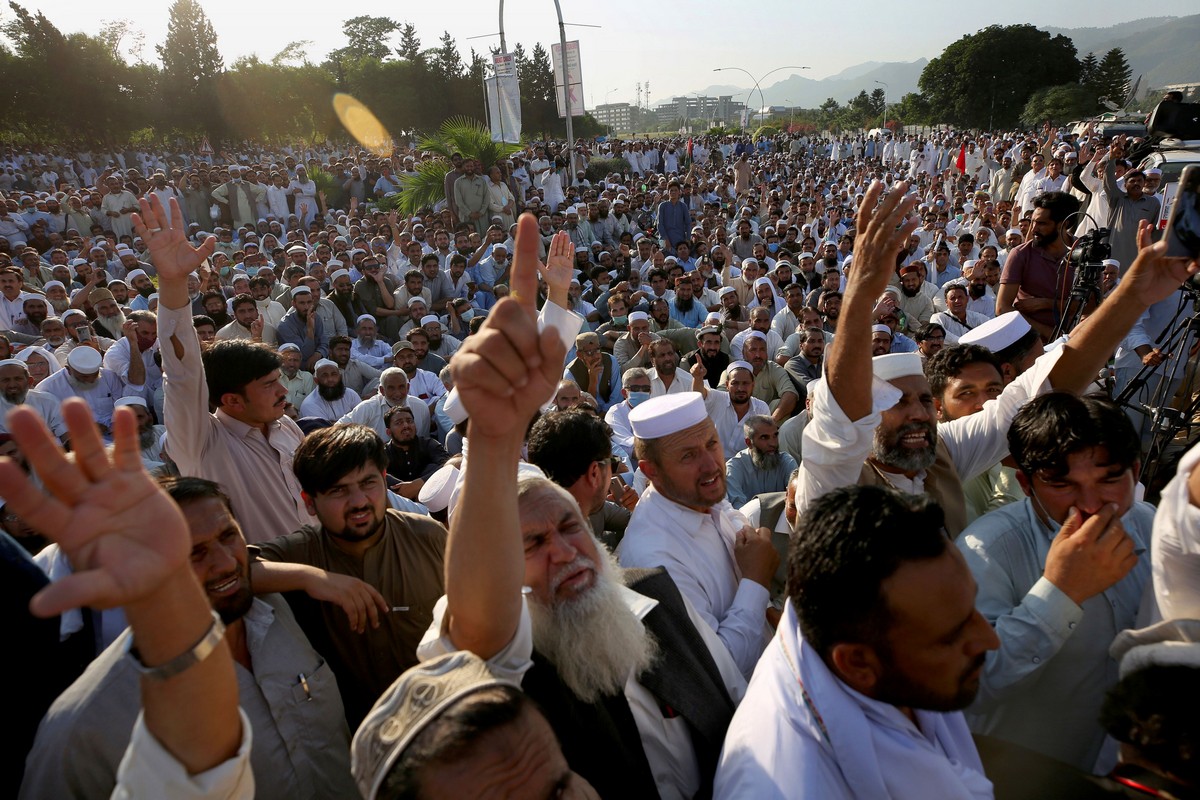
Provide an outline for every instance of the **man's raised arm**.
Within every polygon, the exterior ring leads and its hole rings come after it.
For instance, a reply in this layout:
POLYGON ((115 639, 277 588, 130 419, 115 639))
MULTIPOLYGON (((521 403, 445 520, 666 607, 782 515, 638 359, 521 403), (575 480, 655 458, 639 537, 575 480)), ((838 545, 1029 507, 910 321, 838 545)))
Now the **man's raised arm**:
POLYGON ((470 457, 465 467, 463 487, 452 518, 446 552, 447 632, 455 645, 486 659, 503 649, 515 635, 521 612, 521 588, 524 581, 524 550, 517 501, 517 467, 526 428, 539 407, 554 393, 566 349, 554 329, 539 332, 536 309, 539 237, 536 219, 527 213, 519 219, 512 276, 512 296, 499 301, 478 333, 468 339, 451 363, 456 389, 469 418, 470 457))

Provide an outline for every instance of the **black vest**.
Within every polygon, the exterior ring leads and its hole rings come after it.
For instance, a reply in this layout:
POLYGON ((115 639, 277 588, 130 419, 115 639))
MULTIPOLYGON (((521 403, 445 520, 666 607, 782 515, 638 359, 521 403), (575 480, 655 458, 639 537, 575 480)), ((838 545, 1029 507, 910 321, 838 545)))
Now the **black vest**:
MULTIPOLYGON (((687 723, 701 773, 701 788, 696 797, 711 797, 714 775, 724 736, 735 709, 709 651, 691 621, 679 591, 664 569, 624 570, 622 580, 631 589, 659 603, 642 621, 659 645, 659 656, 654 665, 639 677, 639 682, 655 696, 665 717, 679 716, 687 723)), ((538 703, 561 742, 563 752, 572 769, 589 781, 601 797, 624 800, 659 797, 633 716, 622 691, 590 704, 582 703, 562 682, 554 666, 534 650, 533 665, 521 681, 524 692, 538 703)))

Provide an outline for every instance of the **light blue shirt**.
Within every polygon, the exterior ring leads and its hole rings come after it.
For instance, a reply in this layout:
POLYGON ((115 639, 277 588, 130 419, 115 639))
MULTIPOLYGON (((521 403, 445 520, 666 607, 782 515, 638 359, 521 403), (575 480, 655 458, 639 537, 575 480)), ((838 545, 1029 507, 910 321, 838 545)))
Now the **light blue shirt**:
POLYGON ((778 466, 772 470, 762 470, 754 465, 751 454, 751 449, 747 447, 737 453, 727 461, 726 467, 727 487, 727 498, 735 508, 739 508, 758 495, 766 493, 784 491, 792 471, 797 468, 797 461, 790 455, 780 450, 778 466))
MULTIPOLYGON (((979 517, 956 540, 979 587, 975 606, 997 630, 1001 649, 989 653, 976 702, 966 711, 971 731, 1003 738, 1088 771, 1106 772, 1113 764, 1115 749, 1098 762, 1106 736, 1097 721, 1105 693, 1118 681, 1118 667, 1107 651, 1118 632, 1135 626, 1144 589, 1150 580, 1150 560, 1147 553, 1119 583, 1077 605, 1042 574, 1053 535, 1037 516, 1029 498, 979 517)), ((1140 501, 1120 520, 1138 552, 1146 553, 1150 540, 1155 508, 1140 501)))

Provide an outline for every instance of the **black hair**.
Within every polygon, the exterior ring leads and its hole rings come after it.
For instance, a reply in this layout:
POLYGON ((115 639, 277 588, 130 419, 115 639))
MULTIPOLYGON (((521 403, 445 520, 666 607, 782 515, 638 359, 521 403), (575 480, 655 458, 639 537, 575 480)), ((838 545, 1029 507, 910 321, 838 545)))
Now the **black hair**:
POLYGON ((341 335, 330 336, 328 344, 330 351, 336 346, 344 344, 352 347, 353 340, 350 337, 341 335))
POLYGON ((1048 210, 1052 219, 1057 223, 1061 224, 1069 217, 1079 211, 1080 201, 1068 193, 1059 191, 1051 191, 1041 195, 1033 201, 1033 209, 1039 208, 1048 210))
POLYGON ((923 342, 935 333, 940 332, 945 336, 945 328, 940 324, 931 322, 927 322, 920 327, 914 334, 914 339, 919 343, 923 342))
POLYGON ((235 296, 232 300, 231 308, 235 311, 241 306, 247 304, 256 305, 256 301, 251 295, 243 293, 235 296))
POLYGON ((203 478, 186 476, 165 476, 158 479, 158 484, 170 496, 177 506, 183 507, 188 504, 207 499, 218 499, 233 516, 232 504, 229 497, 225 494, 217 483, 203 478))
POLYGON ((396 413, 407 413, 415 420, 415 415, 410 407, 406 405, 400 405, 389 408, 383 415, 383 419, 385 427, 390 427, 390 424, 396 413))
POLYGON ((318 495, 327 491, 347 474, 368 464, 373 464, 382 472, 386 471, 388 461, 385 443, 373 429, 359 424, 339 424, 318 431, 305 438, 295 452, 293 464, 293 471, 303 490, 310 495, 318 495))
POLYGON ((230 393, 243 395, 247 385, 268 375, 279 368, 281 363, 278 353, 267 345, 236 339, 217 342, 202 354, 206 380, 211 400, 221 406, 223 395, 230 393))
POLYGON ((890 614, 881 586, 904 562, 937 558, 951 545, 945 532, 942 508, 924 495, 906 495, 889 487, 859 485, 832 490, 812 503, 798 521, 788 563, 788 593, 806 640, 824 658, 838 642, 858 642, 884 647, 890 614))
POLYGON ((1087 448, 1105 447, 1110 463, 1131 468, 1137 463, 1140 453, 1140 438, 1126 414, 1108 399, 1092 396, 1079 397, 1065 392, 1052 392, 1030 400, 1014 417, 1008 433, 1009 450, 1020 469, 1028 476, 1043 472, 1051 476, 1065 476, 1069 471, 1068 456, 1087 448))
POLYGON ((1192 785, 1200 784, 1200 694, 1195 691, 1200 674, 1200 669, 1184 666, 1152 665, 1129 674, 1107 693, 1100 715, 1100 724, 1114 739, 1132 746, 1141 758, 1192 785))
POLYGON ((528 460, 544 471, 549 479, 563 487, 569 487, 585 474, 592 463, 609 458, 612 454, 612 430, 603 419, 591 413, 574 408, 545 413, 533 424, 528 439, 528 460))
POLYGON ((950 380, 958 376, 964 368, 977 363, 986 363, 996 368, 999 377, 999 366, 992 352, 980 345, 968 344, 955 344, 944 348, 926 360, 924 370, 933 396, 941 399, 950 380))
POLYGON ((519 689, 505 684, 479 689, 454 703, 421 731, 404 750, 387 774, 376 795, 377 800, 418 800, 423 797, 422 779, 431 773, 468 759, 490 733, 516 722, 523 713, 537 713, 533 701, 519 689))
POLYGON ((210 317, 206 315, 194 315, 192 318, 192 323, 194 328, 198 328, 203 325, 207 325, 211 326, 215 329, 217 327, 215 321, 210 317))

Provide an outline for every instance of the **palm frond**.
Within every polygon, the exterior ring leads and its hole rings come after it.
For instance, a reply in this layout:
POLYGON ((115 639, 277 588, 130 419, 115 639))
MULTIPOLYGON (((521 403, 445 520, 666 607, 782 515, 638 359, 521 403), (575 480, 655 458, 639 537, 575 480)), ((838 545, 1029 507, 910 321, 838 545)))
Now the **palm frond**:
POLYGON ((452 167, 448 160, 436 159, 420 163, 417 167, 414 175, 405 175, 400 178, 401 192, 392 198, 384 198, 393 202, 396 209, 406 215, 411 215, 423 207, 432 206, 445 198, 445 177, 452 167))
POLYGON ((520 145, 493 142, 488 128, 472 118, 459 116, 450 118, 443 123, 437 133, 423 137, 418 144, 420 149, 433 152, 445 159, 449 159, 456 152, 467 158, 478 159, 485 171, 498 161, 520 150, 520 145))

